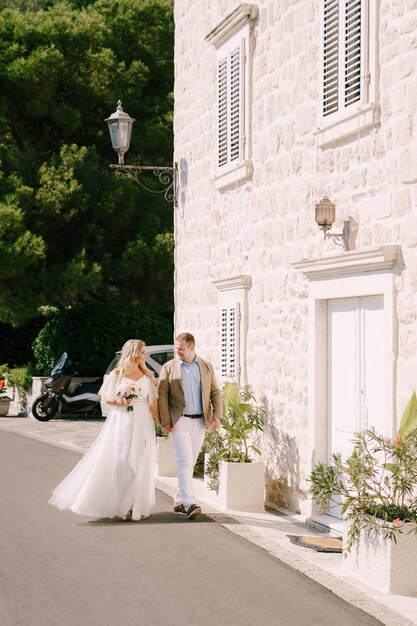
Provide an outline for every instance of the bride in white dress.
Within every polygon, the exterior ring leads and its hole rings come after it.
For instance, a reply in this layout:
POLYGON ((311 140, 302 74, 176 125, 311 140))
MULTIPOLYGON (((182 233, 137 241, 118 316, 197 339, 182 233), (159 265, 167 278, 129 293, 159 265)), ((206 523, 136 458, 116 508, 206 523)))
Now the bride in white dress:
POLYGON ((131 339, 124 344, 118 366, 105 379, 99 393, 105 404, 109 405, 109 414, 98 437, 69 475, 55 488, 48 503, 62 510, 69 510, 79 514, 91 517, 118 517, 137 521, 149 516, 155 501, 155 431, 153 418, 159 423, 156 387, 152 374, 145 365, 146 353, 144 341, 131 339))

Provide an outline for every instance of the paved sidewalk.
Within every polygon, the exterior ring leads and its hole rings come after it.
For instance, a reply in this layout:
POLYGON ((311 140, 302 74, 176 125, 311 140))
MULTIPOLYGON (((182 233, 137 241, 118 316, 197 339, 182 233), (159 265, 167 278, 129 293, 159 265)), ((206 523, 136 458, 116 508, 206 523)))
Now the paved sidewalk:
MULTIPOLYGON (((305 524, 301 516, 280 511, 269 510, 264 513, 245 513, 228 510, 222 512, 204 497, 203 480, 195 479, 196 495, 205 513, 230 531, 236 533, 267 551, 268 553, 284 562, 330 590, 336 595, 373 616, 388 626, 409 626, 417 624, 417 597, 410 597, 381 594, 371 587, 367 587, 352 577, 348 577, 342 569, 342 556, 338 554, 320 553, 292 544, 286 535, 306 535, 321 534, 305 524)), ((0 430, 12 431, 31 438, 82 453, 88 448, 99 432, 102 426, 103 421, 59 420, 43 423, 31 418, 0 418, 0 430)), ((173 495, 177 479, 159 477, 157 481, 157 487, 169 495, 173 495)))

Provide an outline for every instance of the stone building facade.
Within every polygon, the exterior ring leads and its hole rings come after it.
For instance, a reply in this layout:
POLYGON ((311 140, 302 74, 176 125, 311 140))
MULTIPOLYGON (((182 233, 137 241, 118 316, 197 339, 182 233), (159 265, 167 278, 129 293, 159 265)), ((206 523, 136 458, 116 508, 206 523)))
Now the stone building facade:
POLYGON ((328 459, 331 451, 348 449, 351 432, 372 424, 387 435, 394 435, 404 407, 417 382, 417 0, 260 0, 255 4, 234 4, 225 0, 175 0, 175 158, 179 166, 179 194, 175 217, 175 331, 191 330, 196 335, 198 352, 213 361, 220 379, 227 377, 252 385, 258 397, 264 396, 269 407, 262 454, 266 465, 266 500, 310 516, 313 508, 306 492, 308 475, 315 462, 328 459), (332 234, 347 228, 347 251, 338 239, 325 238, 315 221, 315 207, 326 196, 337 209, 332 234))

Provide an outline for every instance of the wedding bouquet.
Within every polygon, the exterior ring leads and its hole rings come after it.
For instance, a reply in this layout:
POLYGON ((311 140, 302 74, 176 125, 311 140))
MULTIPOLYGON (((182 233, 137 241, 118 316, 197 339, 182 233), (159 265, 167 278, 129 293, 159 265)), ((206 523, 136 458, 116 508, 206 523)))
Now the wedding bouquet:
MULTIPOLYGON (((138 398, 138 396, 135 392, 135 388, 132 386, 125 388, 117 393, 117 397, 122 398, 128 400, 133 400, 138 398)), ((131 405, 127 405, 127 412, 133 411, 133 406, 131 405)))

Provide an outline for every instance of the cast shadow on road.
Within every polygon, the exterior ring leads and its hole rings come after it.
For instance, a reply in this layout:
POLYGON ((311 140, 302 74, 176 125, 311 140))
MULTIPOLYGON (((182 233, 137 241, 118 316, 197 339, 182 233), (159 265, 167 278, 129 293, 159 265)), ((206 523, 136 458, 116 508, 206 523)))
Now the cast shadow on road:
POLYGON ((125 520, 118 518, 100 518, 86 522, 85 525, 92 526, 104 526, 137 525, 162 524, 177 524, 186 523, 190 524, 211 523, 216 523, 211 519, 203 514, 189 521, 185 515, 180 515, 169 512, 156 512, 149 517, 139 521, 125 520))

